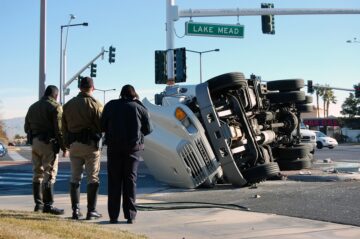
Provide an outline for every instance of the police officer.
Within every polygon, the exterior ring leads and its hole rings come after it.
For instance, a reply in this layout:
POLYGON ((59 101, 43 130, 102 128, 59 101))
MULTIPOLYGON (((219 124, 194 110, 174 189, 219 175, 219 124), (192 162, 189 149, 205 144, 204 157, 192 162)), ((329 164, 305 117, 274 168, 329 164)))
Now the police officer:
POLYGON ((46 89, 43 97, 38 101, 31 105, 26 115, 24 129, 28 136, 29 141, 32 145, 33 180, 33 195, 35 203, 34 211, 44 211, 42 212, 58 215, 64 214, 64 210, 52 206, 54 201, 54 185, 56 178, 58 167, 58 154, 60 147, 65 157, 66 151, 61 130, 62 128, 61 120, 62 116, 62 109, 61 105, 57 103, 58 89, 55 85, 49 85, 46 89))
POLYGON ((133 86, 129 85, 125 85, 121 90, 120 99, 113 100, 106 104, 101 120, 102 129, 105 133, 105 142, 107 145, 107 153, 108 159, 107 163, 108 179, 108 211, 110 219, 110 223, 117 223, 120 211, 121 193, 123 193, 123 208, 124 216, 128 223, 133 223, 135 219, 137 211, 135 207, 136 186, 137 174, 137 169, 139 164, 140 156, 139 151, 144 149, 144 136, 151 132, 148 113, 146 109, 138 99, 138 96, 133 86))
POLYGON ((99 186, 100 156, 99 143, 101 136, 100 119, 103 107, 92 95, 94 88, 93 78, 86 77, 81 79, 79 87, 80 91, 78 95, 70 100, 63 106, 64 110, 63 117, 63 126, 66 145, 70 148, 71 171, 70 194, 73 213, 72 214, 72 219, 78 220, 82 215, 80 211, 80 186, 84 165, 86 170, 87 180, 87 208, 88 210, 86 218, 88 220, 100 218, 102 216, 96 210, 97 197, 99 186))

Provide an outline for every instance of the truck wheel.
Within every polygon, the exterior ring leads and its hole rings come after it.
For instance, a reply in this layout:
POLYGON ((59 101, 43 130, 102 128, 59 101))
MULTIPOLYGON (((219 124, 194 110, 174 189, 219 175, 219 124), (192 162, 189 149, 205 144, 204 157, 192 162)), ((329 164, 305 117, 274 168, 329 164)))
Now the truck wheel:
POLYGON ((311 95, 307 95, 306 94, 305 99, 301 104, 309 104, 313 103, 313 97, 311 95))
POLYGON ((310 150, 311 150, 309 146, 304 144, 299 144, 289 147, 278 147, 278 154, 280 158, 281 159, 285 159, 289 160, 293 159, 302 158, 306 157, 310 152, 310 150))
POLYGON ((278 164, 275 162, 271 162, 269 163, 255 166, 251 168, 245 170, 241 172, 246 180, 250 183, 257 183, 259 182, 275 176, 279 174, 280 170, 278 164))
POLYGON ((304 101, 305 99, 305 93, 302 91, 291 91, 287 92, 279 92, 271 93, 271 92, 266 95, 270 102, 271 103, 300 103, 304 101))
POLYGON ((311 160, 308 157, 304 157, 304 158, 293 160, 278 160, 277 162, 281 171, 292 170, 299 170, 304 169, 311 168, 312 164, 311 160))
POLYGON ((296 107, 299 112, 312 112, 313 110, 313 105, 307 104, 297 104, 296 107))
POLYGON ((208 80, 208 86, 211 93, 217 93, 225 91, 229 89, 239 88, 248 86, 247 82, 243 73, 239 72, 230 72, 232 73, 228 73, 217 76, 208 80))
POLYGON ((271 81, 267 82, 267 89, 271 91, 277 91, 277 90, 281 92, 290 91, 297 91, 304 87, 304 80, 302 79, 289 79, 285 80, 279 80, 271 81))

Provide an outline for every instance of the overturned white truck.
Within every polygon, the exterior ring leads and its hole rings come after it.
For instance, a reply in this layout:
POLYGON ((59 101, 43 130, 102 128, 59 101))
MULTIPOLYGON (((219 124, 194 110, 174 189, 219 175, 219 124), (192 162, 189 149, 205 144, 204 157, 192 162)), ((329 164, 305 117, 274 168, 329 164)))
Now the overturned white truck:
POLYGON ((264 84, 254 74, 247 80, 241 72, 225 73, 198 85, 181 85, 167 86, 165 91, 155 96, 155 104, 150 103, 146 98, 142 101, 148 109, 150 114, 154 130, 145 140, 144 160, 151 173, 159 180, 173 186, 185 188, 195 188, 203 185, 210 186, 220 181, 230 183, 237 187, 258 182, 278 175, 280 171, 279 164, 301 168, 309 167, 311 163, 309 155, 310 149, 307 145, 301 144, 299 125, 301 112, 313 110, 310 104, 312 99, 300 90, 304 85, 304 81, 300 79, 272 81, 264 84))

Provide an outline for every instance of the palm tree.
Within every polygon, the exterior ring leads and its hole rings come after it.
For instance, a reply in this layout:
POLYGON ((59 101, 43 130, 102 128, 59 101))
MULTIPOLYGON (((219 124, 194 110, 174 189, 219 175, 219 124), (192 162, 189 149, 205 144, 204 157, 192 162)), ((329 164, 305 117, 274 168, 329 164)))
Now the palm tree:
POLYGON ((319 106, 319 97, 322 97, 324 93, 324 88, 320 87, 317 85, 318 86, 314 86, 314 88, 316 95, 317 111, 317 115, 318 119, 320 117, 319 106))
MULTIPOLYGON (((336 96, 334 95, 334 91, 330 88, 324 88, 323 96, 322 96, 324 103, 324 117, 328 117, 329 115, 329 107, 331 103, 334 104, 337 102, 336 96)), ((326 86, 328 86, 327 84, 326 86)))

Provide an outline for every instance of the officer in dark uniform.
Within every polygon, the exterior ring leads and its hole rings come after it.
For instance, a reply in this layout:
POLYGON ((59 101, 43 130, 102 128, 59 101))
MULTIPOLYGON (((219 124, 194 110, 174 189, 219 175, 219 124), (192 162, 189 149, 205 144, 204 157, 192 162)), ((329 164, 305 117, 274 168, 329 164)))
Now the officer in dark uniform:
POLYGON ((88 220, 100 218, 102 216, 96 210, 97 197, 99 188, 100 155, 99 145, 99 141, 101 137, 100 119, 103 107, 92 95, 94 88, 93 79, 89 77, 81 78, 80 85, 80 93, 64 105, 63 122, 64 135, 66 146, 70 149, 71 171, 72 175, 70 185, 70 194, 73 212, 72 218, 76 220, 82 216, 80 209, 80 187, 84 166, 86 171, 87 179, 87 208, 88 210, 86 218, 88 220))
POLYGON ((61 105, 57 103, 58 89, 56 86, 50 85, 46 88, 44 96, 30 107, 26 115, 24 129, 28 136, 29 141, 32 145, 33 179, 33 193, 35 204, 34 211, 41 211, 57 215, 64 214, 64 210, 52 206, 54 201, 54 185, 56 178, 58 167, 58 154, 61 147, 65 157, 66 151, 62 134, 62 126, 61 122, 62 114, 62 109, 61 105))
POLYGON ((139 100, 133 86, 129 85, 125 85, 121 90, 120 99, 110 101, 106 105, 101 120, 102 129, 105 133, 105 142, 107 145, 107 153, 108 159, 107 163, 108 179, 108 211, 110 219, 110 223, 117 223, 120 211, 121 193, 123 194, 123 208, 124 216, 128 223, 133 223, 135 219, 137 211, 135 205, 136 191, 137 169, 139 164, 140 156, 139 151, 144 149, 144 136, 151 132, 149 117, 147 110, 139 100))

